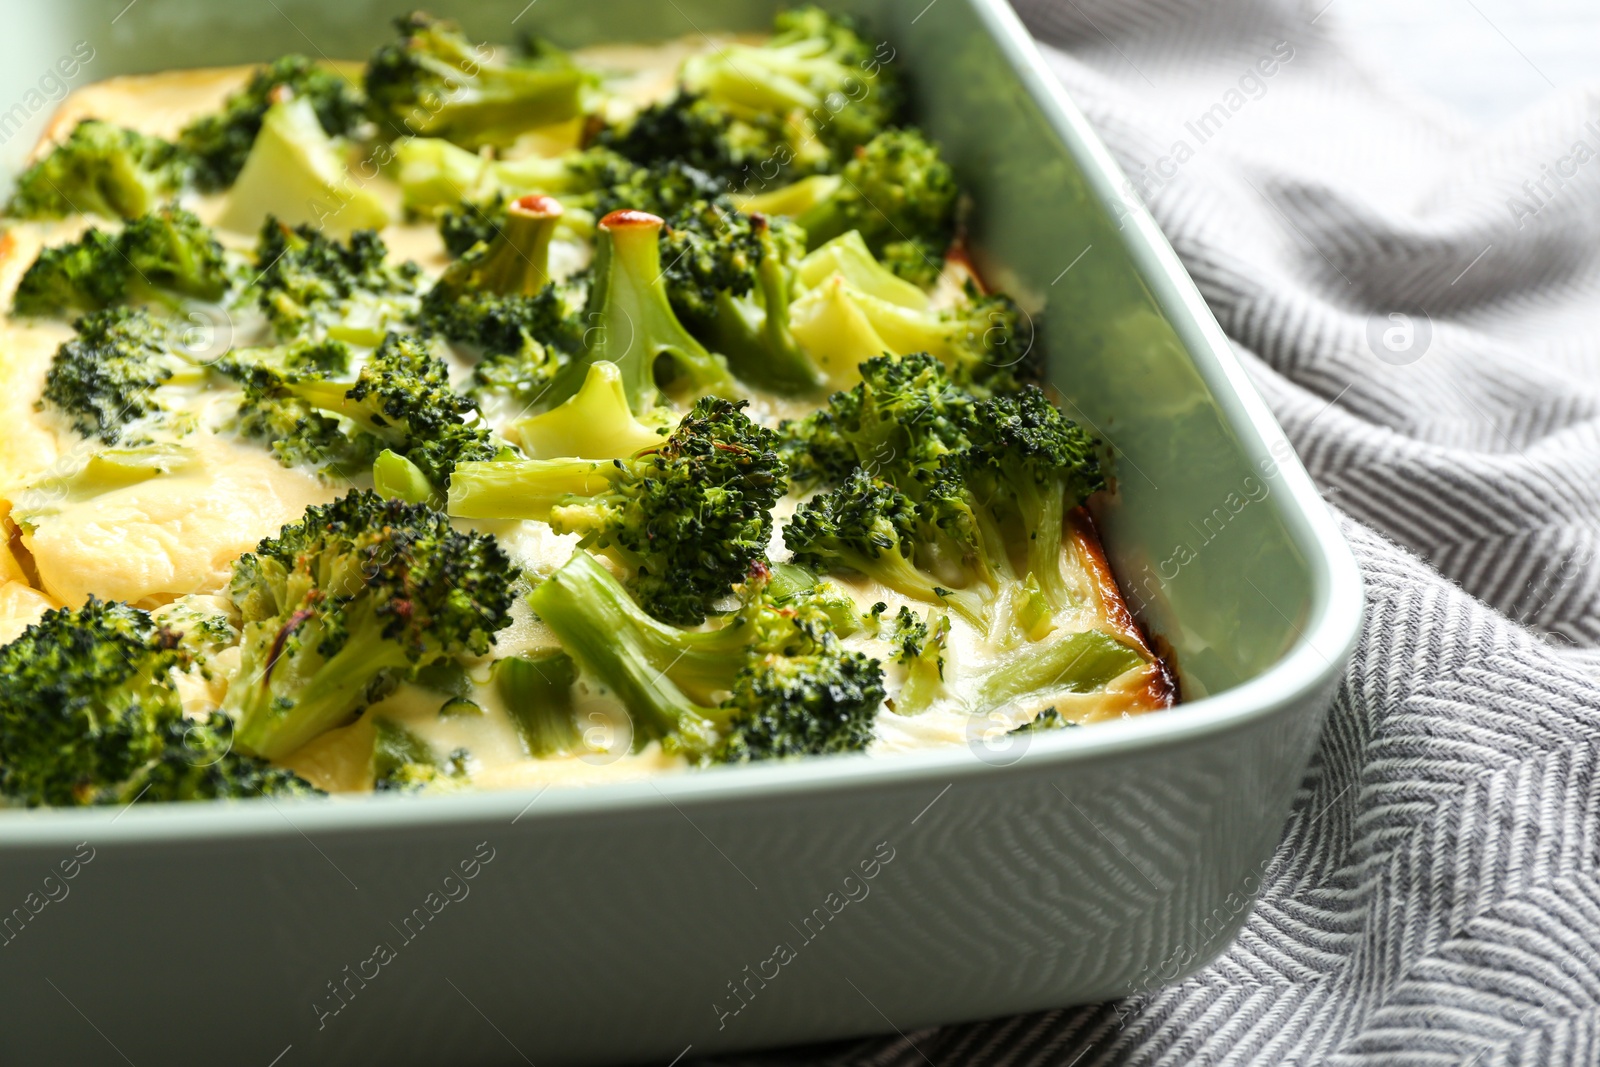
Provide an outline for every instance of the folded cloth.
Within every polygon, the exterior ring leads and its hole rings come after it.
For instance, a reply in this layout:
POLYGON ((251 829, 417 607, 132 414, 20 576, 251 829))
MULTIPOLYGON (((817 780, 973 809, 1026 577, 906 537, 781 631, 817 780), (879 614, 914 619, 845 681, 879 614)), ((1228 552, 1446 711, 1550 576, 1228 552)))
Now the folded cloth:
POLYGON ((1559 92, 1499 128, 1477 131, 1400 93, 1359 62, 1324 0, 1016 0, 1054 71, 1109 145, 1188 267, 1320 487, 1339 510, 1366 580, 1367 626, 1253 914, 1234 943, 1193 978, 1117 1002, 785 1055, 781 1061, 884 1065, 1313 1064, 1600 1064, 1600 756, 1600 559, 1600 92, 1559 92))

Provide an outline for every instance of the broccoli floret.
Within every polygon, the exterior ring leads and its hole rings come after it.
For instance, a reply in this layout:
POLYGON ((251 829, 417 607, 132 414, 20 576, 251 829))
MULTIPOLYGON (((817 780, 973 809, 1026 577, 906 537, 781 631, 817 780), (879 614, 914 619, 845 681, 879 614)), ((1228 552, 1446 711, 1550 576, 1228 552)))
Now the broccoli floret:
POLYGON ((116 236, 91 227, 78 241, 43 249, 16 286, 13 309, 16 314, 38 316, 58 314, 70 310, 94 311, 118 304, 145 301, 176 305, 178 296, 210 301, 221 299, 229 285, 229 270, 221 245, 196 216, 172 205, 134 219, 116 236))
POLYGON ((586 547, 608 550, 633 570, 630 584, 647 610, 669 622, 699 623, 763 555, 771 532, 771 510, 786 489, 785 468, 774 449, 776 434, 750 421, 742 412, 747 402, 703 397, 664 441, 625 460, 516 460, 461 464, 449 484, 449 513, 457 517, 547 520, 556 531, 581 533, 586 547))
POLYGON ((229 751, 229 723, 215 715, 202 722, 186 721, 172 675, 190 663, 177 633, 157 625, 148 614, 123 604, 90 599, 82 608, 51 610, 0 653, 0 758, 0 794, 29 805, 61 805, 314 792, 294 775, 229 751))
POLYGON ((284 466, 309 465, 347 474, 372 462, 378 442, 369 435, 353 431, 337 414, 328 414, 294 391, 294 386, 305 382, 346 381, 351 365, 351 351, 342 341, 328 339, 261 348, 234 348, 215 364, 216 370, 239 383, 243 391, 236 428, 244 435, 269 445, 284 466))
POLYGON ((787 129, 780 117, 764 114, 740 117, 697 94, 681 91, 669 99, 644 108, 624 126, 602 129, 595 143, 639 165, 655 169, 677 161, 718 181, 724 188, 737 182, 745 173, 764 164, 780 168, 779 173, 795 171, 802 173, 825 164, 829 153, 818 140, 787 129))
POLYGON ((619 697, 632 719, 635 748, 653 739, 692 760, 725 762, 864 749, 872 738, 872 723, 885 696, 879 662, 841 648, 824 611, 806 604, 777 606, 766 593, 766 568, 754 568, 740 608, 711 630, 684 631, 656 621, 636 605, 619 582, 591 556, 581 551, 530 594, 532 607, 591 678, 601 681, 619 697))
POLYGON ((203 720, 185 720, 168 723, 164 729, 166 745, 161 755, 120 790, 121 796, 141 802, 216 799, 237 799, 263 795, 277 798, 325 795, 289 769, 275 767, 261 759, 234 750, 234 722, 221 712, 213 712, 203 720))
POLYGON ((953 235, 958 191, 953 170, 941 159, 937 148, 914 129, 887 130, 856 150, 837 176, 813 176, 798 185, 746 198, 739 203, 742 210, 792 215, 813 249, 851 230, 859 232, 871 251, 902 277, 922 285, 932 285, 942 268, 945 253, 953 235))
POLYGON ((815 153, 812 144, 841 161, 857 146, 868 141, 899 114, 904 98, 892 70, 874 60, 873 52, 850 20, 805 6, 777 15, 774 35, 757 46, 730 44, 690 57, 681 69, 683 89, 734 118, 775 120, 793 132, 788 140, 796 149, 796 160, 804 165, 815 153))
POLYGON ((804 257, 797 272, 806 289, 789 307, 790 331, 836 386, 852 384, 860 362, 887 352, 897 355, 926 351, 940 358, 960 385, 982 395, 1013 390, 1035 377, 1036 365, 1028 359, 1032 349, 1031 338, 1019 336, 1019 310, 1003 296, 983 297, 969 285, 965 300, 942 309, 933 308, 924 292, 888 271, 871 254, 857 232, 851 231, 804 257))
POLYGON ((842 482, 857 466, 887 477, 917 494, 914 486, 930 479, 942 456, 966 444, 978 399, 955 384, 940 362, 923 352, 899 358, 878 356, 860 366, 861 381, 851 390, 834 393, 826 407, 801 420, 782 423, 783 450, 791 465, 791 477, 801 485, 842 482))
POLYGON ((151 212, 159 203, 175 194, 187 180, 190 165, 186 155, 167 141, 93 119, 81 121, 67 139, 20 175, 5 214, 22 218, 59 218, 74 214, 95 214, 110 218, 130 218, 151 212))
POLYGON ((565 400, 578 392, 592 363, 603 360, 615 364, 622 373, 629 402, 635 413, 643 414, 663 400, 657 382, 658 364, 665 363, 664 375, 668 389, 696 396, 707 394, 732 395, 736 387, 723 359, 707 351, 688 331, 671 308, 661 258, 660 235, 665 222, 657 216, 638 211, 615 211, 600 220, 592 282, 585 314, 584 350, 557 374, 545 399, 550 406, 565 400))
POLYGON ((923 565, 918 558, 945 549, 936 527, 919 513, 915 502, 889 482, 856 467, 841 485, 801 505, 784 529, 785 542, 798 565, 819 571, 841 571, 864 574, 898 593, 931 604, 950 606, 975 624, 984 626, 991 589, 981 591, 950 588, 951 580, 930 565, 923 565))
POLYGON ((454 205, 443 208, 438 217, 438 228, 447 252, 453 257, 459 257, 475 245, 491 241, 506 225, 506 196, 498 192, 486 200, 462 199, 454 205))
POLYGON ((476 389, 504 395, 525 406, 533 403, 556 372, 562 360, 582 346, 582 332, 571 293, 551 281, 548 263, 549 242, 562 215, 561 205, 549 197, 529 195, 511 204, 492 239, 475 246, 449 267, 422 300, 418 322, 449 339, 478 346, 483 357, 474 373, 476 389))
POLYGON ((509 144, 520 134, 532 128, 568 120, 581 114, 583 91, 592 79, 563 53, 553 48, 542 48, 537 56, 507 62, 496 57, 492 48, 468 41, 456 24, 418 12, 395 20, 402 41, 380 47, 372 56, 365 73, 365 88, 374 117, 396 137, 411 135, 442 137, 465 147, 509 144))
POLYGON ((725 186, 703 170, 678 159, 664 160, 648 166, 637 164, 599 147, 585 153, 582 163, 594 192, 584 202, 599 218, 621 208, 644 211, 671 219, 700 202, 713 201, 726 208, 733 206, 723 196, 725 186))
POLYGON ((905 674, 899 693, 888 703, 892 710, 901 715, 912 715, 926 709, 943 691, 945 676, 945 653, 951 629, 949 617, 944 613, 930 609, 926 619, 918 619, 907 607, 902 606, 896 619, 896 630, 892 639, 898 647, 894 659, 903 666, 905 674))
POLYGON ((384 499, 373 491, 355 491, 328 505, 310 507, 303 518, 236 561, 229 591, 243 618, 240 667, 223 705, 239 724, 237 739, 242 750, 278 759, 356 714, 382 691, 430 663, 463 654, 486 655, 497 632, 507 625, 520 574, 491 535, 457 532, 444 515, 425 506, 384 499))
POLYGON ((58 409, 69 417, 74 430, 112 445, 122 441, 131 424, 149 418, 172 414, 170 399, 179 389, 203 385, 207 371, 186 357, 177 327, 137 309, 118 307, 90 314, 76 321, 77 336, 60 347, 53 358, 39 405, 58 409))
POLYGON ((188 125, 179 135, 178 144, 195 159, 195 184, 205 190, 217 190, 231 185, 240 172, 271 105, 289 97, 308 99, 324 131, 331 136, 348 136, 365 120, 365 103, 347 80, 302 55, 286 55, 255 71, 245 88, 226 99, 219 113, 205 115, 188 125))
POLYGON ((447 365, 430 351, 427 337, 389 333, 352 382, 331 375, 349 357, 337 342, 264 350, 237 350, 219 363, 219 370, 240 381, 245 390, 241 429, 270 441, 285 463, 334 459, 340 466, 369 464, 386 447, 415 464, 435 486, 444 486, 457 462, 492 459, 500 451, 474 402, 450 389, 447 365))
POLYGON ((417 306, 416 289, 421 270, 410 260, 393 268, 386 264, 387 246, 374 231, 357 231, 343 244, 307 224, 291 228, 270 217, 263 227, 257 249, 259 303, 279 337, 288 339, 320 333, 357 344, 377 345, 389 328, 414 315, 417 306))
POLYGON ((431 745, 406 728, 383 718, 374 719, 374 743, 371 764, 375 792, 413 792, 459 787, 468 776, 469 753, 459 748, 442 759, 431 745))
POLYGON ((785 429, 821 477, 836 476, 853 452, 857 464, 838 487, 801 505, 783 534, 798 564, 820 570, 842 569, 866 574, 908 597, 952 608, 993 636, 1006 637, 1014 622, 1033 637, 1043 620, 1071 606, 1075 597, 1062 571, 1061 546, 1066 513, 1104 485, 1094 441, 1032 385, 1019 393, 977 401, 954 388, 935 360, 925 356, 896 361, 886 356, 863 365, 863 382, 854 390, 834 396, 826 413, 785 429), (994 610, 1020 589, 1027 595, 1008 612, 994 610))
POLYGON ((802 252, 803 235, 790 224, 732 210, 724 198, 717 201, 696 201, 672 218, 663 236, 662 256, 669 299, 685 325, 715 351, 725 355, 735 372, 744 380, 784 392, 803 393, 816 389, 823 379, 820 370, 797 343, 789 329, 788 310, 802 252))

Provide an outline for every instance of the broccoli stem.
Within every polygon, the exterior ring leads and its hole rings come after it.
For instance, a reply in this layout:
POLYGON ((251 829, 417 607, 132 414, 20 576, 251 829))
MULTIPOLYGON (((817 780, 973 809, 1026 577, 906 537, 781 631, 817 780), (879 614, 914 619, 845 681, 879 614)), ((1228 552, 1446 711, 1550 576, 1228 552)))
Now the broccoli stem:
POLYGON ((561 650, 545 649, 496 661, 492 674, 493 682, 530 755, 537 759, 572 753, 585 747, 573 704, 572 687, 577 678, 573 660, 561 650))
POLYGON ((534 296, 552 281, 549 271, 549 246, 564 209, 557 201, 548 196, 528 195, 514 201, 507 207, 506 220, 496 239, 488 244, 482 259, 477 265, 476 286, 503 296, 514 295, 534 296))
POLYGON ((1139 652, 1103 630, 1089 630, 1071 633, 1053 640, 1028 645, 1023 651, 1005 658, 997 667, 985 674, 978 684, 969 710, 976 715, 986 715, 1026 696, 1062 693, 1086 693, 1100 689, 1122 674, 1145 663, 1145 659, 1139 652))
POLYGON ((654 371, 659 357, 671 359, 675 376, 699 394, 732 395, 733 382, 722 362, 710 353, 681 324, 669 303, 660 256, 660 234, 665 222, 660 217, 641 211, 617 210, 600 219, 594 266, 594 284, 590 297, 583 357, 567 365, 553 382, 546 401, 554 406, 579 392, 590 364, 604 359, 619 367, 630 406, 637 415, 662 402, 654 371))
MULTIPOLYGON (((661 657, 666 649, 677 655, 687 635, 650 618, 636 606, 625 590, 597 560, 580 550, 569 562, 535 588, 528 598, 532 607, 589 675, 610 687, 629 711, 635 727, 634 750, 652 739, 662 740, 667 747, 692 756, 710 750, 727 716, 720 709, 696 704, 664 671, 672 661, 661 657)), ((724 659, 723 672, 733 671, 724 659)))
POLYGON ((440 505, 436 491, 424 472, 407 458, 388 449, 384 449, 376 458, 373 465, 374 488, 383 496, 402 500, 408 503, 440 505))
POLYGON ((463 463, 456 468, 448 487, 448 512, 455 517, 482 519, 532 519, 549 522, 553 510, 572 497, 590 497, 609 490, 616 467, 613 463, 591 460, 553 459, 549 460, 506 460, 463 463))

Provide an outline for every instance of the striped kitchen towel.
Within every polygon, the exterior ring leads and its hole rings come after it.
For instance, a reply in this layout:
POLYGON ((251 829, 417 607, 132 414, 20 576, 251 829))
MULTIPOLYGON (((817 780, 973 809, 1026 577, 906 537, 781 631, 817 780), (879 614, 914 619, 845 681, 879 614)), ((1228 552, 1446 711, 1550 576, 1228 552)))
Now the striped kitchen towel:
POLYGON ((1396 90, 1361 62, 1318 0, 1015 0, 1057 75, 1112 149, 1191 272, 1326 497, 1339 509, 1367 582, 1367 625, 1255 911, 1235 943, 1199 975, 1136 999, 759 1058, 763 1062, 955 1067, 959 1065, 1241 1064, 1600 1065, 1600 780, 1596 773, 1600 712, 1600 96, 1600 85, 1558 93, 1495 129, 1471 129, 1396 90))

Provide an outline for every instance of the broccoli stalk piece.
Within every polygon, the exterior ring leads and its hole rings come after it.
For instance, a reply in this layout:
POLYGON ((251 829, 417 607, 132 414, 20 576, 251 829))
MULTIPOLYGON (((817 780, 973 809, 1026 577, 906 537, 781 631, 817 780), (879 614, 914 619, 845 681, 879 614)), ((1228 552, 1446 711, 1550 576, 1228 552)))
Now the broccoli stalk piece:
POLYGON ((809 248, 814 249, 846 232, 859 231, 868 248, 899 276, 922 285, 932 285, 942 268, 945 253, 954 233, 958 189, 952 169, 941 159, 937 148, 915 130, 887 130, 856 150, 837 176, 814 176, 788 187, 739 199, 740 210, 789 215, 805 232, 809 248))
POLYGON ((843 651, 823 612, 808 605, 777 607, 766 593, 766 568, 754 568, 741 608, 713 630, 685 631, 660 623, 639 608, 616 579, 592 557, 581 550, 529 595, 533 608, 587 674, 607 685, 624 703, 632 721, 636 749, 653 740, 693 761, 729 762, 864 749, 872 738, 872 724, 884 696, 881 665, 859 653, 843 651))
POLYGON ((488 242, 475 246, 449 267, 423 299, 419 315, 420 323, 452 340, 476 345, 484 354, 475 371, 475 387, 480 391, 503 393, 525 406, 535 402, 558 368, 563 355, 581 347, 582 340, 567 294, 552 283, 548 265, 550 240, 563 213, 560 204, 550 197, 529 195, 519 199, 509 206, 498 232, 488 242))
POLYGON ((583 384, 575 395, 552 409, 511 423, 505 430, 533 459, 577 458, 590 459, 621 459, 658 444, 669 428, 663 423, 648 424, 637 419, 630 410, 621 372, 611 362, 601 361, 590 364, 583 384))
POLYGON ((573 698, 573 687, 577 679, 577 668, 571 657, 557 648, 496 660, 491 671, 491 680, 529 755, 535 758, 546 758, 585 751, 573 698))
POLYGON ((621 210, 610 213, 599 222, 593 283, 585 316, 584 351, 557 374, 545 399, 554 405, 577 393, 587 375, 588 365, 603 359, 616 365, 622 374, 630 407, 640 415, 663 401, 657 382, 657 362, 669 363, 668 387, 693 395, 731 395, 735 386, 723 359, 707 351, 682 324, 671 307, 662 267, 660 237, 664 222, 660 217, 639 211, 621 210))
POLYGON ((272 104, 266 111, 252 145, 232 187, 218 225, 242 233, 254 232, 266 218, 276 217, 290 224, 310 224, 330 234, 345 235, 361 229, 381 229, 391 221, 388 209, 372 189, 349 174, 341 148, 325 133, 311 98, 291 97, 272 104))
POLYGON ((270 106, 287 98, 303 98, 309 101, 322 129, 330 136, 349 136, 365 119, 365 104, 352 85, 337 73, 320 66, 303 55, 286 55, 256 70, 244 89, 228 97, 219 113, 205 115, 189 124, 179 135, 178 144, 195 160, 195 185, 210 192, 231 186, 243 167, 270 106))
POLYGON ((535 57, 507 62, 496 57, 489 46, 472 44, 454 23, 418 13, 395 20, 402 41, 380 47, 371 57, 365 75, 365 88, 373 114, 396 138, 408 135, 443 138, 472 149, 484 145, 507 145, 526 130, 572 119, 581 113, 583 93, 592 78, 558 50, 545 48, 535 57))
POLYGON ((67 138, 20 176, 5 213, 14 217, 33 219, 59 218, 75 214, 92 214, 110 218, 130 218, 146 214, 180 190, 189 176, 189 160, 170 142, 96 120, 82 120, 67 138))
POLYGON ((519 573, 491 536, 454 530, 445 516, 425 506, 384 499, 372 491, 356 491, 328 505, 311 507, 300 522, 287 527, 236 562, 229 592, 243 619, 240 669, 230 685, 223 707, 238 723, 237 741, 244 751, 278 759, 356 714, 389 685, 412 676, 420 668, 461 654, 486 655, 497 632, 508 624, 519 573))
POLYGON ((231 723, 220 715, 201 721, 186 720, 172 675, 189 667, 189 656, 178 634, 157 624, 143 610, 91 598, 80 609, 53 609, 0 652, 0 673, 7 681, 0 689, 0 794, 29 805, 62 805, 316 792, 296 776, 230 750, 231 723))
POLYGON ((630 457, 607 463, 580 459, 514 460, 460 464, 450 482, 448 511, 455 517, 536 519, 548 522, 558 532, 580 533, 585 547, 607 550, 632 570, 630 585, 648 611, 668 621, 689 624, 701 622, 715 602, 729 593, 763 555, 771 533, 771 510, 786 488, 785 467, 775 451, 776 434, 752 422, 741 412, 747 402, 702 398, 665 440, 630 457))
POLYGON ((90 314, 76 321, 77 336, 60 347, 52 360, 39 406, 55 408, 70 418, 74 430, 110 445, 122 441, 134 423, 173 418, 172 400, 185 388, 198 388, 205 383, 207 371, 187 358, 177 327, 133 308, 117 307, 90 314))
POLYGON ((230 286, 229 270, 221 245, 196 216, 172 205, 135 218, 114 236, 92 227, 78 241, 43 249, 18 283, 12 310, 18 315, 45 316, 72 310, 94 311, 124 303, 147 301, 174 306, 182 296, 207 301, 218 301, 230 286))
POLYGON ((387 247, 375 231, 355 231, 344 244, 309 225, 291 226, 270 217, 262 227, 256 251, 258 303, 279 337, 286 340, 319 333, 355 344, 374 346, 380 343, 390 328, 410 318, 417 311, 416 285, 421 270, 411 261, 392 268, 386 264, 387 247))
POLYGON ((285 463, 334 458, 365 465, 387 448, 415 465, 434 486, 442 487, 459 461, 491 459, 500 451, 474 402, 450 389, 447 365, 430 351, 426 338, 392 332, 369 358, 354 381, 329 376, 345 357, 337 342, 269 350, 256 356, 249 350, 235 350, 218 368, 241 382, 245 391, 241 428, 254 436, 267 437, 285 463))
POLYGON ((972 696, 967 705, 967 713, 982 718, 1024 699, 1044 700, 1075 693, 1090 693, 1101 689, 1120 676, 1147 663, 1145 655, 1102 629, 1065 632, 1020 646, 971 679, 972 696))
MULTIPOLYGON (((555 158, 532 156, 514 160, 490 160, 438 137, 413 137, 396 142, 394 148, 404 207, 412 215, 431 216, 447 210, 475 207, 479 216, 494 217, 506 200, 525 195, 558 195, 566 199, 594 192, 600 182, 610 180, 614 166, 628 164, 604 150, 573 152, 555 158)), ((478 240, 487 240, 494 228, 478 231, 476 238, 449 245, 452 254, 458 255, 478 240)))
POLYGON ((806 289, 789 308, 791 332, 837 387, 853 383, 859 363, 886 352, 901 355, 924 351, 939 357, 962 386, 983 394, 1015 390, 1033 371, 1025 362, 1029 340, 1019 336, 1019 310, 1004 296, 981 296, 970 286, 964 301, 942 310, 931 309, 926 296, 875 261, 854 230, 808 255, 799 265, 799 276, 806 289))

